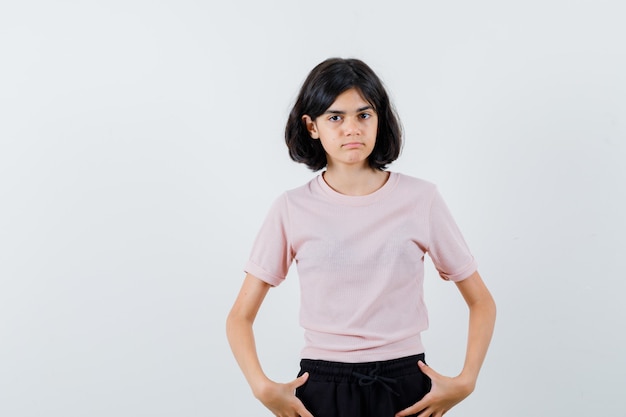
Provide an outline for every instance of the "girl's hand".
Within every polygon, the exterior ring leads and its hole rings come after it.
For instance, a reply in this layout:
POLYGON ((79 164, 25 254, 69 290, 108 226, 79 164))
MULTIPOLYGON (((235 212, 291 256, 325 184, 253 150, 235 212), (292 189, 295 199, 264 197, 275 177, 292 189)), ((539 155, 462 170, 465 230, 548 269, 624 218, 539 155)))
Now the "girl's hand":
POLYGON ((419 413, 417 417, 441 417, 454 406, 467 397, 474 389, 475 382, 471 380, 467 380, 460 376, 453 378, 443 376, 436 372, 421 361, 418 364, 423 373, 431 379, 432 385, 431 391, 415 404, 397 413, 395 417, 402 417, 412 415, 419 413))
POLYGON ((313 417, 313 415, 307 410, 299 399, 295 395, 295 390, 307 381, 309 374, 305 373, 293 381, 285 384, 267 381, 255 396, 277 417, 313 417))

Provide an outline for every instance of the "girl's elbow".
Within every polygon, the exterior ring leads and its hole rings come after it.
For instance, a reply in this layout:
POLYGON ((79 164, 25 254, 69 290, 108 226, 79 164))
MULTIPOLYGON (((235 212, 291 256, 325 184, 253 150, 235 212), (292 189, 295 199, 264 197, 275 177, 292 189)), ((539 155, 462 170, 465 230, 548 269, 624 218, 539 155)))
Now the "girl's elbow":
POLYGON ((228 336, 240 329, 247 327, 252 327, 252 321, 250 318, 234 309, 228 313, 226 320, 226 332, 228 336))

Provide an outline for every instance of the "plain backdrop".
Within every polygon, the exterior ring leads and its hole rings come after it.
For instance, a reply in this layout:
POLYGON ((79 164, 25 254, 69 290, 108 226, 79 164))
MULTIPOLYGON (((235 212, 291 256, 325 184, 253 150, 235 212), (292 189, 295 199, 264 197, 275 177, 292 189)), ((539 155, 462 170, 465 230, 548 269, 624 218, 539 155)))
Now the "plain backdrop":
MULTIPOLYGON (((0 8, 0 415, 5 417, 262 416, 271 414, 253 397, 228 348, 223 324, 244 276, 242 269, 269 205, 284 190, 298 186, 317 175, 290 160, 282 138, 286 116, 308 71, 330 56, 355 57, 366 61, 383 79, 403 121, 406 141, 401 158, 389 168, 437 183, 462 230, 499 307, 496 332, 475 393, 448 414, 452 417, 549 415, 553 416, 626 415, 620 400, 626 383, 625 281, 626 213, 626 5, 619 0, 467 1, 175 1, 2 1, 0 8)), ((297 320, 299 291, 296 270, 292 268, 286 283, 271 291, 257 319, 258 350, 268 376, 286 382, 295 378, 303 335, 297 320)), ((443 374, 454 375, 462 369, 468 312, 454 285, 440 280, 428 260, 426 295, 432 327, 424 335, 430 365, 443 374)))

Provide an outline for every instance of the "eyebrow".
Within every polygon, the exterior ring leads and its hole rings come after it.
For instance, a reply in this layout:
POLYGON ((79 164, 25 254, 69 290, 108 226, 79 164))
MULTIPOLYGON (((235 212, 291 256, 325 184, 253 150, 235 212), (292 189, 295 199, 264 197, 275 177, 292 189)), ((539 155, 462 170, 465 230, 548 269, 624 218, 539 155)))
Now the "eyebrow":
MULTIPOLYGON (((336 110, 328 109, 328 110, 323 113, 326 114, 345 114, 348 112, 341 110, 336 110)), ((373 106, 369 105, 357 109, 356 113, 358 113, 362 112, 366 110, 373 110, 373 106)))

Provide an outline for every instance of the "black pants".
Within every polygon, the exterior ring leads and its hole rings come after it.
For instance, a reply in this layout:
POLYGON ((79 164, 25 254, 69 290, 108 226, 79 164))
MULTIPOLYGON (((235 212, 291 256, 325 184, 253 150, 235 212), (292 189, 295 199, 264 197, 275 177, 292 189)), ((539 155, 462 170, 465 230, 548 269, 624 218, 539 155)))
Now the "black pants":
POLYGON ((424 361, 424 354, 386 361, 359 363, 345 363, 303 359, 299 376, 309 371, 309 377, 306 383, 296 390, 296 395, 315 417, 392 417, 398 412, 414 404, 430 391, 431 385, 430 379, 422 373, 417 364, 418 360, 424 361))

